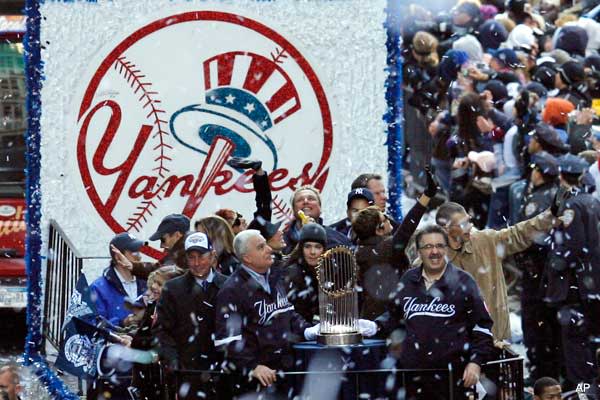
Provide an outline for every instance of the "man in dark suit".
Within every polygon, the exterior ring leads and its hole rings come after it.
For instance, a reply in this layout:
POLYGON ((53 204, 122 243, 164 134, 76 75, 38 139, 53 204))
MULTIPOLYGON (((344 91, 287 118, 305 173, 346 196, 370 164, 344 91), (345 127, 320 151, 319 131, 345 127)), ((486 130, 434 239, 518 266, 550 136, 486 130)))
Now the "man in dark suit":
POLYGON ((160 344, 160 357, 170 371, 177 375, 177 391, 180 399, 217 399, 218 374, 187 375, 176 371, 181 370, 218 370, 221 359, 214 347, 213 336, 215 329, 215 311, 216 295, 227 278, 213 269, 216 262, 216 254, 207 236, 200 232, 193 232, 186 237, 184 246, 188 270, 183 276, 168 281, 164 286, 160 300, 157 306, 157 321, 153 330, 160 344))

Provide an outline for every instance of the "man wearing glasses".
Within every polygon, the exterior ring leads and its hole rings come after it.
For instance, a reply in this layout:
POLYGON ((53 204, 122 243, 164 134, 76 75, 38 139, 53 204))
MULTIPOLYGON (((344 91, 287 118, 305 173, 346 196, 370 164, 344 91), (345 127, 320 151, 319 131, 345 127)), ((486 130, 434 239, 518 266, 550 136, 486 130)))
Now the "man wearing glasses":
POLYGON ((445 230, 449 238, 448 258, 456 266, 470 273, 475 279, 489 308, 494 324, 492 331, 497 344, 501 345, 500 341, 511 340, 507 291, 502 265, 504 258, 527 249, 534 241, 538 237, 550 231, 553 225, 554 217, 551 212, 547 210, 534 217, 509 227, 499 230, 490 229, 478 230, 474 228, 470 217, 462 205, 452 202, 448 202, 441 205, 436 214, 436 223, 445 230))
POLYGON ((482 364, 489 360, 493 352, 492 321, 476 283, 472 276, 447 261, 448 236, 440 226, 431 225, 416 233, 416 243, 422 263, 421 267, 410 269, 403 275, 387 312, 375 320, 381 331, 390 335, 393 349, 400 350, 399 362, 402 369, 434 369, 447 370, 450 365, 455 376, 440 371, 415 372, 406 374, 406 399, 448 399, 449 378, 452 382, 453 398, 464 399, 466 392, 478 382, 482 364))

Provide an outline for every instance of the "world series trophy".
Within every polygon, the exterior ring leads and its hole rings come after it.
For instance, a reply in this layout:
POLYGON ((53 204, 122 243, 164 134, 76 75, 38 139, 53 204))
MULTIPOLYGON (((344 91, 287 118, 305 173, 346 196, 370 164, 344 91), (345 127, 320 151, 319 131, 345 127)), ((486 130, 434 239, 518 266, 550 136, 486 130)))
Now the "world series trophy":
POLYGON ((317 342, 322 345, 339 346, 362 343, 362 336, 359 332, 358 322, 359 318, 358 312, 357 285, 358 266, 350 248, 339 246, 326 251, 320 258, 317 268, 317 276, 319 287, 319 298, 320 330, 317 336, 317 342))

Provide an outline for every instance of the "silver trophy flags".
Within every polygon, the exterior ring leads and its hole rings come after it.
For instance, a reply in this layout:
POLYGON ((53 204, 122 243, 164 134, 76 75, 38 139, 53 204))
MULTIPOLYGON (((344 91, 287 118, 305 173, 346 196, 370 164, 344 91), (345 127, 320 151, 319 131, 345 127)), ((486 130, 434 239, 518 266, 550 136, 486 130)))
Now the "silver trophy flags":
POLYGON ((357 282, 358 267, 351 249, 343 246, 338 246, 327 251, 320 258, 317 268, 317 275, 319 286, 320 331, 317 337, 317 342, 324 345, 347 345, 360 343, 363 339, 359 332, 358 321, 358 303, 356 286, 357 282))

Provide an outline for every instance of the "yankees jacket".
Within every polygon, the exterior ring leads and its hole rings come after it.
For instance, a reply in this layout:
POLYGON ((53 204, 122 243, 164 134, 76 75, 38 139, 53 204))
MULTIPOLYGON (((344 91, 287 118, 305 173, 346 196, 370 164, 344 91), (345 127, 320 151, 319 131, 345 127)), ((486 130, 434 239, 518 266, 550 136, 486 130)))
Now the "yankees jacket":
POLYGON ((299 314, 295 312, 294 307, 288 300, 284 282, 281 278, 281 274, 273 272, 269 274, 270 293, 264 290, 254 278, 243 268, 238 268, 225 283, 217 295, 215 348, 225 352, 226 368, 247 374, 259 364, 265 365, 273 369, 290 369, 293 365, 291 342, 304 340, 304 329, 310 326, 299 314))
POLYGON ((396 329, 404 329, 406 333, 399 360, 403 368, 419 369, 430 368, 446 368, 450 363, 457 367, 472 362, 481 365, 491 357, 493 350, 493 342, 491 330, 493 323, 474 279, 470 274, 448 263, 442 277, 427 290, 422 275, 422 267, 409 269, 402 277, 401 282, 388 311, 376 320, 382 332, 389 334, 396 329))

